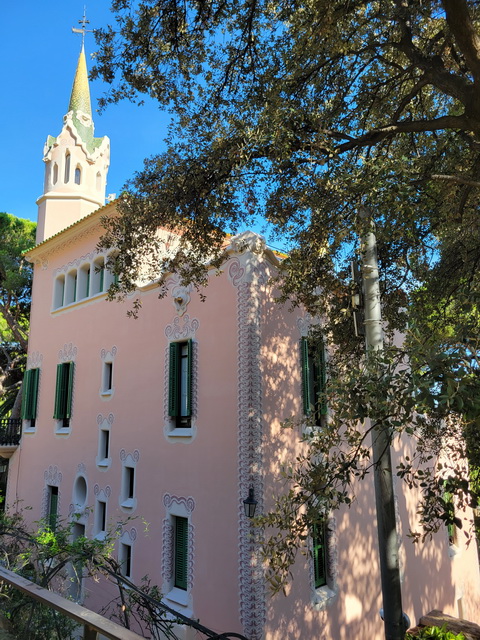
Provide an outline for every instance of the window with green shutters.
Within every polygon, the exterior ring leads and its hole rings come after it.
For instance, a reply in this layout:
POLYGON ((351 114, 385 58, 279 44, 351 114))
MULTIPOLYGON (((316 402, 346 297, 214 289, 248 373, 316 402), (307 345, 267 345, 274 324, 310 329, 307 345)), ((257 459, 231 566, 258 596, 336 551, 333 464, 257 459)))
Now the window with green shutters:
POLYGON ((22 396, 22 400, 21 415, 22 419, 30 421, 30 427, 34 427, 36 418, 37 408, 38 387, 39 377, 39 368, 33 368, 26 371, 24 376, 22 396))
POLYGON ((73 362, 62 363, 57 365, 56 391, 55 398, 54 413, 53 417, 62 422, 61 426, 67 429, 71 417, 72 409, 73 386, 74 366, 73 362))
POLYGON ((58 516, 58 487, 54 486, 48 486, 48 513, 47 522, 49 527, 52 531, 56 531, 58 516))
POLYGON ((327 584, 326 539, 326 524, 324 521, 316 524, 312 527, 311 536, 312 534, 314 573, 314 585, 316 589, 327 584))
POLYGON ((179 428, 191 427, 192 405, 192 372, 193 344, 191 339, 183 342, 171 342, 169 348, 169 386, 168 409, 169 416, 175 421, 175 426, 179 428))
POLYGON ((316 425, 321 426, 324 421, 327 414, 327 405, 323 395, 326 390, 326 376, 325 347, 322 339, 318 339, 301 338, 302 389, 304 414, 313 417, 316 425))
POLYGON ((187 590, 188 580, 188 518, 176 516, 174 520, 174 586, 180 589, 187 590))

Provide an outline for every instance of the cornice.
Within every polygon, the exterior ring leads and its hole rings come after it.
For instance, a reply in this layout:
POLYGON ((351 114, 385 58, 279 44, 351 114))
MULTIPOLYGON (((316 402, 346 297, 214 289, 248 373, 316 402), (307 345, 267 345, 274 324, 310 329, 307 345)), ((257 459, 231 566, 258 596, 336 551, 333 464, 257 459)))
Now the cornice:
POLYGON ((78 221, 27 251, 24 255, 28 262, 34 263, 43 262, 50 255, 76 242, 80 239, 91 234, 102 227, 101 218, 108 213, 115 213, 115 202, 111 202, 99 208, 78 221))

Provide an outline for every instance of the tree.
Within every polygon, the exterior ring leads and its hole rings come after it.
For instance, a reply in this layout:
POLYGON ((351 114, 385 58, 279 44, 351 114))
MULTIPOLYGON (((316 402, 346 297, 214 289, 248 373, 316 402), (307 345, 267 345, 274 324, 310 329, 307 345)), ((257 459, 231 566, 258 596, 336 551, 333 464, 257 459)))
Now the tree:
POLYGON ((26 359, 32 279, 32 266, 24 260, 22 253, 35 244, 36 223, 18 218, 6 213, 0 213, 0 374, 0 414, 4 416, 9 414, 14 406, 19 409, 19 404, 16 400, 21 385, 26 359))
POLYGON ((160 264, 201 287, 207 269, 221 265, 224 235, 260 218, 288 249, 279 278, 283 299, 325 317, 324 336, 337 347, 331 361, 326 396, 333 416, 327 429, 308 435, 309 452, 284 472, 290 488, 266 521, 279 530, 266 551, 273 563, 272 583, 280 589, 308 524, 320 508, 335 507, 352 499, 348 487, 368 472, 372 462, 363 424, 368 415, 392 431, 392 438, 407 432, 416 441, 414 457, 403 461, 398 472, 411 484, 418 483, 418 464, 422 465, 422 517, 426 534, 454 517, 442 496, 445 480, 459 501, 474 503, 477 495, 456 465, 439 469, 438 458, 447 445, 451 461, 466 455, 464 433, 478 433, 480 422, 478 361, 479 309, 479 227, 477 198, 480 185, 480 5, 473 0, 314 1, 204 0, 179 3, 173 0, 113 0, 112 7, 117 24, 97 33, 99 46, 94 73, 112 85, 102 105, 122 99, 139 100, 146 94, 175 112, 166 152, 145 161, 119 202, 120 216, 107 219, 103 244, 119 248, 113 267, 122 280, 111 292, 113 298, 133 291, 141 273, 158 278, 162 241, 154 236, 158 226, 179 234, 179 251, 160 264), (390 332, 403 331, 407 338, 400 348, 392 342, 373 369, 362 360, 363 344, 353 336, 348 300, 351 292, 349 260, 360 251, 357 239, 367 230, 356 210, 361 205, 369 209, 375 222, 382 282, 382 310, 390 332))

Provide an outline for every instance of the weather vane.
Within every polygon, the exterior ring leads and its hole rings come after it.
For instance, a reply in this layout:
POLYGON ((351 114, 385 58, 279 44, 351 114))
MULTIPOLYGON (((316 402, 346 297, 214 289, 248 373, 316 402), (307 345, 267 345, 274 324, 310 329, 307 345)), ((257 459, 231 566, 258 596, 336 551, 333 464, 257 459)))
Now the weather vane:
POLYGON ((86 28, 86 24, 90 24, 90 21, 86 19, 86 8, 84 5, 84 11, 83 18, 77 22, 83 26, 80 28, 76 28, 72 27, 72 32, 75 33, 82 34, 82 48, 84 45, 85 34, 88 32, 92 33, 95 31, 86 28))

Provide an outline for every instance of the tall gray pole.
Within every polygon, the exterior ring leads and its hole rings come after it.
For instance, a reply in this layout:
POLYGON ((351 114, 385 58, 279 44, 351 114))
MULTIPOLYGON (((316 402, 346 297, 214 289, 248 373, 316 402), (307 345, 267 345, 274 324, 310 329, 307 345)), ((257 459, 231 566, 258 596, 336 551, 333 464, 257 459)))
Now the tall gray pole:
MULTIPOLYGON (((392 468, 390 448, 390 434, 388 425, 380 425, 372 431, 372 440, 373 466, 382 590, 383 602, 383 614, 386 640, 403 640, 406 631, 402 605, 399 565, 392 468)), ((381 312, 379 278, 376 245, 373 222, 369 229, 362 238, 362 269, 364 292, 365 329, 367 357, 369 352, 383 350, 383 338, 381 312)), ((366 208, 359 208, 359 216, 369 221, 370 215, 366 208)))

